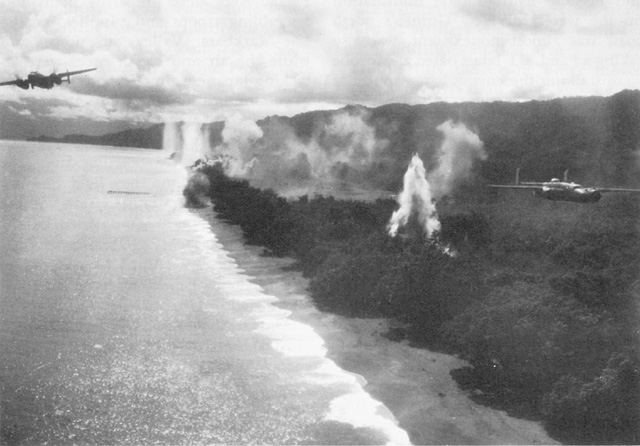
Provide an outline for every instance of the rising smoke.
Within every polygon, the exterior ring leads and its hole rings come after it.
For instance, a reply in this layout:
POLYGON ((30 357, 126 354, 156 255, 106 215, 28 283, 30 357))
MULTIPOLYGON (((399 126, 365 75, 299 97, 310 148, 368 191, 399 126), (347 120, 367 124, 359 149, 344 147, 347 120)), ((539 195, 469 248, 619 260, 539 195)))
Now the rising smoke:
POLYGON ((482 141, 462 123, 456 124, 449 120, 436 128, 445 136, 443 142, 439 150, 437 167, 427 174, 423 163, 417 153, 412 159, 404 176, 403 189, 397 199, 400 208, 393 213, 388 226, 389 234, 395 237, 399 228, 405 226, 412 215, 416 216, 427 237, 431 237, 440 228, 435 201, 451 193, 457 186, 470 179, 474 163, 478 160, 485 160, 487 156, 482 141))
POLYGON ((208 205, 210 201, 208 197, 209 187, 209 180, 204 174, 193 168, 195 164, 207 159, 211 154, 209 146, 209 131, 207 126, 200 123, 189 122, 175 123, 164 124, 163 143, 163 151, 173 159, 188 170, 188 178, 183 193, 188 207, 203 207, 208 205))
POLYGON ((403 190, 399 195, 397 200, 400 208, 392 214, 388 227, 390 236, 396 236, 399 228, 407 224, 411 215, 416 215, 419 223, 424 229, 425 234, 429 237, 436 231, 440 229, 440 224, 432 197, 431 187, 426 178, 426 171, 423 163, 418 154, 414 155, 404 176, 403 185, 403 190))
POLYGON ((365 181, 367 168, 378 152, 384 148, 385 142, 376 139, 374 129, 366 123, 366 111, 344 111, 334 115, 316 125, 308 139, 299 137, 293 127, 283 120, 277 119, 270 120, 264 127, 264 136, 252 146, 243 146, 252 153, 243 155, 245 159, 257 159, 254 167, 244 178, 256 181, 263 187, 270 187, 285 195, 313 194, 319 187, 328 190, 346 186, 360 185, 365 181))
POLYGON ((471 131, 462 123, 453 123, 450 119, 436 128, 444 135, 444 140, 440 148, 438 167, 429 173, 428 177, 433 190, 434 197, 438 199, 449 194, 459 185, 470 180, 473 166, 476 161, 484 161, 487 157, 483 144, 477 134, 471 131))
MULTIPOLYGON (((389 139, 376 135, 376 128, 370 122, 370 112, 365 108, 352 107, 338 112, 319 115, 303 133, 288 118, 271 117, 257 123, 235 115, 226 121, 216 144, 212 148, 210 130, 211 124, 191 123, 166 123, 164 137, 165 150, 174 154, 174 158, 186 166, 193 166, 199 161, 221 164, 229 176, 247 179, 255 187, 270 188, 282 195, 324 194, 333 196, 342 189, 370 189, 386 185, 390 173, 403 171, 398 162, 404 149, 404 139, 396 137, 393 147, 389 139)), ((389 231, 394 236, 415 214, 428 237, 439 228, 435 202, 471 178, 474 162, 487 159, 482 140, 463 124, 447 121, 436 127, 444 137, 440 148, 427 159, 435 160, 433 167, 425 166, 418 154, 413 157, 404 176, 403 189, 398 196, 399 209, 394 213, 389 224, 389 231)), ((400 135, 398 121, 378 122, 375 126, 382 126, 388 133, 400 135)), ((195 178, 198 169, 193 169, 191 188, 198 193, 208 187, 202 179, 195 178)))
POLYGON ((240 115, 234 115, 226 121, 222 132, 223 142, 221 145, 215 148, 215 153, 220 161, 223 162, 227 174, 233 177, 246 177, 252 172, 257 162, 256 156, 252 154, 250 148, 255 146, 255 142, 263 136, 263 132, 255 122, 243 119, 240 115))
POLYGON ((165 147, 173 145, 176 158, 184 164, 191 165, 198 159, 207 159, 220 163, 228 175, 249 180, 252 185, 262 188, 270 188, 281 194, 290 196, 328 192, 334 192, 340 188, 356 188, 366 186, 372 176, 368 174, 371 166, 388 145, 388 141, 376 137, 374 128, 366 122, 368 112, 363 109, 353 108, 348 111, 326 116, 321 122, 315 124, 309 137, 300 137, 293 126, 284 118, 272 117, 261 122, 259 127, 255 122, 234 116, 227 120, 222 131, 222 141, 213 147, 209 147, 208 125, 200 126, 194 124, 166 125, 165 130, 165 147))

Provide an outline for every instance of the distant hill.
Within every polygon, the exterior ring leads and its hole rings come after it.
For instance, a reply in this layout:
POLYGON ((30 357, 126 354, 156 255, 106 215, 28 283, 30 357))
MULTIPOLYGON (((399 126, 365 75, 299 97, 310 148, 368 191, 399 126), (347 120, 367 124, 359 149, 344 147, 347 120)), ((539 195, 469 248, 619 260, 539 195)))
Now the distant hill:
POLYGON ((123 147, 130 147, 154 149, 162 149, 163 130, 164 124, 156 124, 147 128, 137 129, 130 129, 118 132, 95 136, 76 134, 66 135, 61 138, 42 136, 27 139, 30 141, 67 143, 78 144, 101 145, 123 147))
MULTIPOLYGON (((442 143, 443 136, 436 128, 447 120, 463 123, 483 141, 488 158, 479 168, 479 174, 487 183, 513 183, 515 170, 520 166, 522 181, 541 181, 560 176, 566 169, 570 169, 570 179, 585 184, 600 186, 629 186, 640 187, 640 164, 637 157, 640 150, 640 90, 625 90, 609 97, 579 97, 517 103, 510 102, 458 103, 436 103, 421 105, 389 104, 374 108, 352 105, 336 110, 311 111, 290 117, 271 116, 255 122, 265 133, 256 143, 260 150, 277 150, 281 140, 268 141, 273 137, 275 128, 286 126, 294 131, 297 138, 306 143, 312 138, 317 138, 319 146, 325 150, 332 150, 336 141, 329 138, 323 138, 322 130, 336 115, 346 113, 359 116, 370 126, 374 128, 376 139, 384 139, 387 143, 374 170, 365 172, 368 178, 375 177, 374 181, 381 187, 397 189, 410 158, 417 152, 428 164, 442 143)), ((163 124, 157 124, 143 129, 132 129, 100 136, 70 135, 58 139, 41 136, 32 140, 162 149, 163 124)), ((206 123, 212 148, 223 142, 224 122, 206 123)))
POLYGON ((523 181, 544 181, 560 176, 566 169, 570 169, 570 180, 600 186, 623 185, 640 187, 640 90, 625 90, 609 97, 588 97, 562 98, 545 101, 472 103, 435 103, 423 105, 390 104, 371 109, 349 106, 341 110, 308 112, 290 118, 272 117, 257 122, 263 129, 271 119, 283 120, 293 126, 299 138, 308 140, 321 122, 326 122, 338 112, 358 113, 362 109, 368 110, 367 123, 375 128, 376 137, 388 140, 381 170, 389 171, 389 177, 400 181, 412 154, 419 153, 426 163, 440 147, 444 136, 435 128, 447 120, 463 123, 483 141, 488 158, 480 167, 480 174, 487 182, 506 183, 513 182, 516 168, 521 167, 523 181))

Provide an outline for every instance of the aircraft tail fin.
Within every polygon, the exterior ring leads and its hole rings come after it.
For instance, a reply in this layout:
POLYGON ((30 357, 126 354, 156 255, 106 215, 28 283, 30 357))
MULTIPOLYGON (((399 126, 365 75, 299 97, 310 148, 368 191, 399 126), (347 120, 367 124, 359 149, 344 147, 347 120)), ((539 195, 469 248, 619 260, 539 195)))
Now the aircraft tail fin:
POLYGON ((515 184, 518 185, 520 184, 519 173, 520 175, 520 168, 517 168, 516 171, 515 184))
POLYGON ((569 170, 568 169, 564 171, 564 175, 563 180, 564 182, 568 182, 568 174, 569 170))

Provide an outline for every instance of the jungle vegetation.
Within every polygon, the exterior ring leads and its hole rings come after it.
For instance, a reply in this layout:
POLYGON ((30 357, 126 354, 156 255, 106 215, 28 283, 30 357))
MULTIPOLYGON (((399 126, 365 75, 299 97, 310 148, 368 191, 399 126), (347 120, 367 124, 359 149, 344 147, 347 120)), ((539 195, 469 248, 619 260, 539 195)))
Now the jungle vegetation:
POLYGON ((640 258, 640 235, 637 229, 638 201, 627 197, 610 197, 597 208, 577 204, 538 202, 516 196, 494 197, 470 210, 455 205, 441 214, 442 231, 427 240, 414 221, 397 237, 387 235, 386 224, 396 205, 392 199, 367 202, 337 200, 330 197, 284 199, 270 190, 253 189, 246 181, 228 178, 219 167, 207 167, 203 171, 210 178, 210 192, 218 217, 242 227, 248 243, 265 247, 265 255, 290 256, 297 260, 297 266, 310 281, 310 294, 320 309, 354 317, 390 317, 403 324, 402 333, 393 333, 411 343, 458 354, 469 362, 470 367, 453 373, 463 387, 476 389, 476 398, 519 415, 542 420, 550 433, 565 443, 637 443, 640 411, 640 364, 637 347, 638 269, 640 258), (443 245, 458 253, 454 257, 444 250, 443 245))
MULTIPOLYGON (((434 128, 447 119, 463 122, 483 140, 489 158, 478 166, 474 184, 457 189, 449 199, 436 203, 442 229, 428 239, 413 220, 395 237, 388 236, 387 223, 397 204, 390 199, 369 202, 342 200, 323 196, 286 199, 272 191, 254 188, 245 180, 229 178, 220 167, 208 166, 201 170, 209 179, 209 191, 217 216, 242 227, 248 243, 264 247, 265 255, 290 256, 309 281, 311 297, 320 309, 354 317, 386 317, 395 319, 400 327, 388 335, 394 339, 406 339, 416 345, 460 355, 470 366, 451 373, 463 388, 473 389, 473 398, 517 415, 542 421, 551 435, 566 444, 640 443, 640 355, 638 350, 640 286, 640 197, 614 193, 591 205, 543 201, 521 191, 495 191, 483 186, 490 183, 512 183, 516 167, 522 167, 523 180, 544 181, 570 168, 571 178, 588 186, 640 187, 640 92, 625 91, 608 98, 568 98, 524 103, 438 104, 415 106, 392 104, 369 110, 366 120, 387 143, 376 167, 367 173, 377 187, 398 191, 410 156, 418 152, 429 166, 442 137, 434 128)), ((327 122, 332 112, 309 112, 292 118, 272 117, 257 123, 263 126, 270 120, 286 120, 302 141, 311 138, 320 122, 327 122)))

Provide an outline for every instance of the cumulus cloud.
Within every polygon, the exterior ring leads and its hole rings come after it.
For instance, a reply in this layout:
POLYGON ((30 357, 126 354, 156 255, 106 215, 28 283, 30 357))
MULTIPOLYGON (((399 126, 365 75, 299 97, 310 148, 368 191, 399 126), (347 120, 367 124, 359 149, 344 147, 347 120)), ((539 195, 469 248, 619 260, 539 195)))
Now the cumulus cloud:
POLYGON ((78 93, 112 99, 120 102, 126 107, 132 109, 138 109, 151 106, 162 106, 176 104, 184 104, 193 100, 192 96, 179 91, 167 89, 160 85, 142 85, 132 80, 125 79, 117 80, 111 80, 104 83, 99 83, 91 79, 87 79, 83 82, 73 83, 71 89, 78 93))
POLYGON ((560 32, 564 29, 566 18, 556 15, 557 9, 552 5, 541 2, 530 2, 524 3, 511 0, 495 0, 491 1, 477 1, 463 9, 468 14, 472 16, 488 22, 498 24, 516 30, 520 30, 532 32, 560 32))
POLYGON ((16 7, 9 4, 7 5, 2 5, 2 14, 0 14, 0 29, 2 29, 2 34, 8 38, 13 44, 17 44, 20 40, 24 29, 29 19, 28 15, 16 7))
POLYGON ((29 0, 21 1, 0 0, 3 13, 0 17, 0 81, 35 70, 45 73, 94 67, 99 70, 46 94, 6 87, 0 88, 0 99, 19 101, 29 97, 41 100, 47 95, 65 99, 71 106, 55 110, 71 119, 75 115, 98 119, 161 119, 168 116, 196 119, 215 116, 220 120, 238 113, 253 120, 274 114, 293 114, 317 108, 334 108, 356 103, 371 106, 392 102, 420 103, 438 101, 526 100, 571 95, 609 95, 625 88, 638 88, 640 61, 635 43, 640 23, 640 4, 630 0, 600 1, 573 0, 525 2, 513 0, 391 2, 384 0, 361 2, 290 0, 248 0, 241 2, 193 0, 109 0, 29 0))
POLYGON ((384 41, 370 38, 358 38, 342 52, 334 62, 335 83, 331 86, 334 93, 343 100, 367 103, 407 102, 412 100, 421 86, 421 82, 409 78, 405 73, 406 62, 403 60, 404 50, 384 41))
POLYGON ((14 113, 24 116, 31 116, 32 114, 30 110, 25 109, 21 109, 8 105, 7 108, 14 113))

